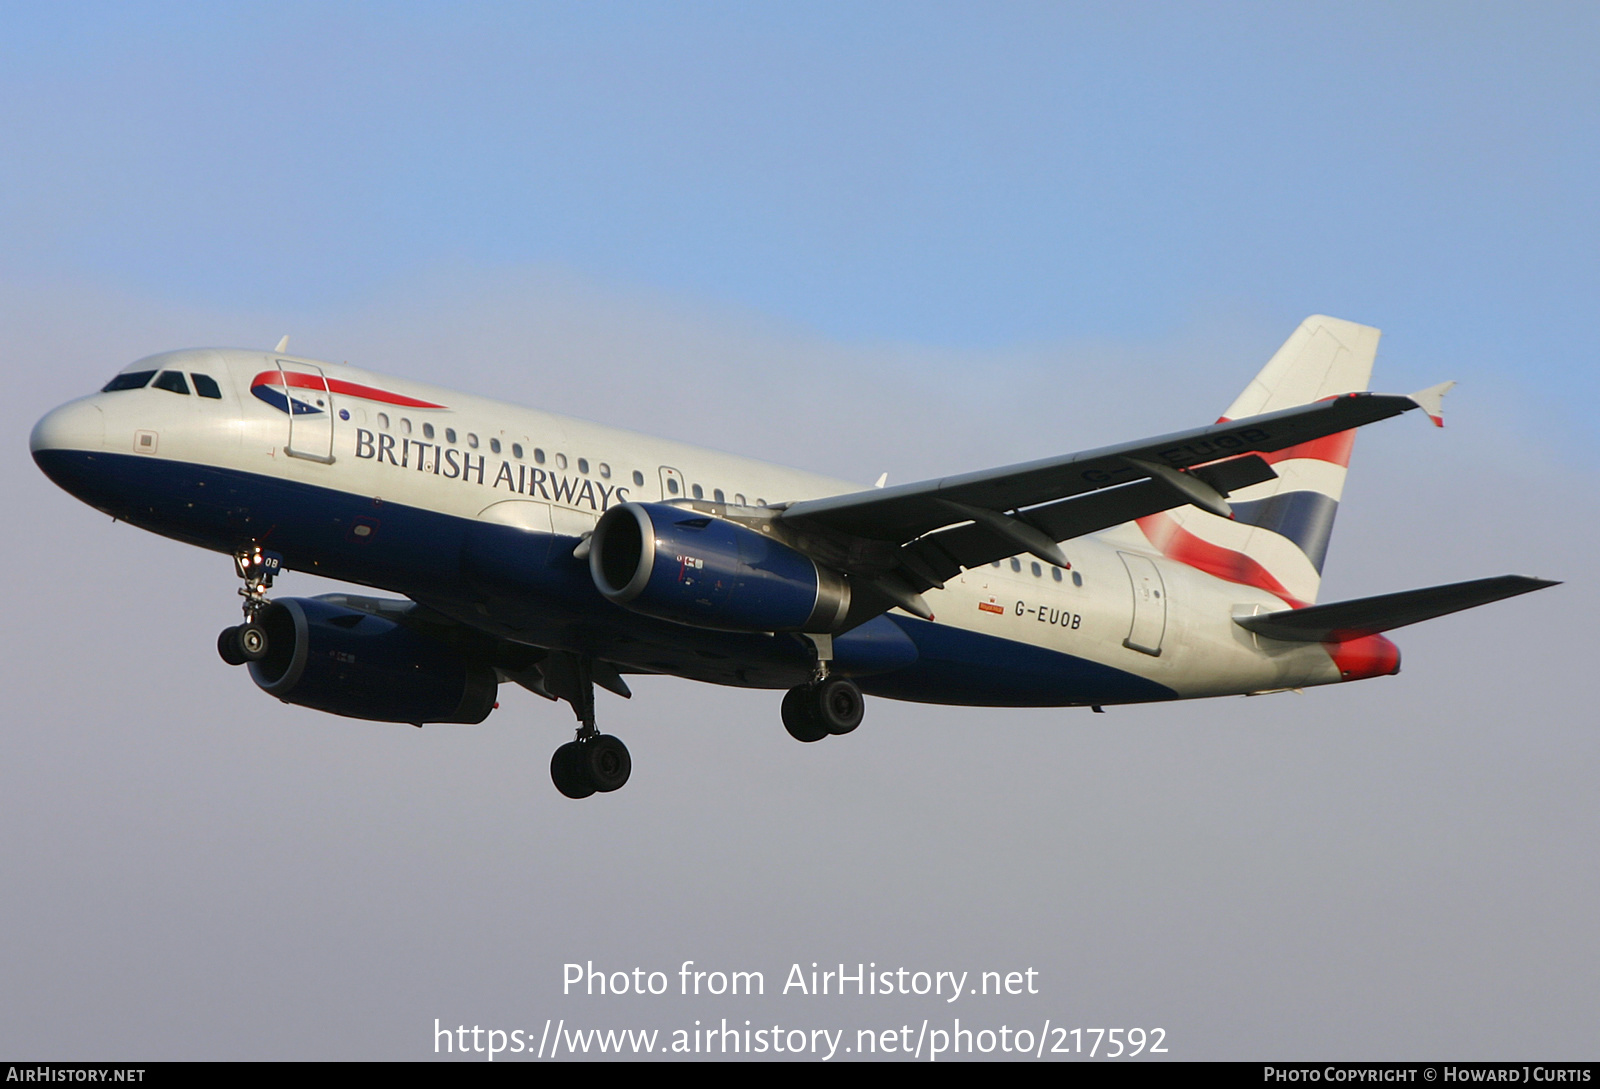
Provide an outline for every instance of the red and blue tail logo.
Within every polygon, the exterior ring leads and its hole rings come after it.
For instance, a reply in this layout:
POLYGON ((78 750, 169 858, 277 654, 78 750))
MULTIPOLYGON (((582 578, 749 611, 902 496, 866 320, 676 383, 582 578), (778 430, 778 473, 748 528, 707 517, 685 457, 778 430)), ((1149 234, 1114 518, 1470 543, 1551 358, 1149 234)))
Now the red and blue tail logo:
MULTIPOLYGON (((1350 459, 1355 431, 1345 431, 1262 455, 1278 476, 1229 496, 1233 517, 1228 520, 1194 507, 1183 507, 1137 520, 1148 542, 1167 557, 1225 580, 1262 589, 1295 607, 1315 602, 1350 459)), ((1320 315, 1304 321, 1221 417, 1225 420, 1247 418, 1367 389, 1380 333, 1376 329, 1320 315)))

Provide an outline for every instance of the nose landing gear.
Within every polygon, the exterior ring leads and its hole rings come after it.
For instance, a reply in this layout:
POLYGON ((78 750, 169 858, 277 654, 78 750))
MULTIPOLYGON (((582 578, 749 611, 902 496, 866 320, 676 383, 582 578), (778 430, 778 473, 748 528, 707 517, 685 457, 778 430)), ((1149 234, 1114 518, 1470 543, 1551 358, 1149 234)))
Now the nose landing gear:
POLYGON ((271 588, 274 576, 281 570, 282 557, 252 545, 233 554, 236 571, 245 584, 238 592, 244 599, 243 608, 245 623, 236 627, 225 628, 218 636, 217 645, 218 653, 228 665, 238 665, 260 660, 267 655, 269 648, 267 633, 256 621, 259 612, 270 603, 265 592, 271 588))

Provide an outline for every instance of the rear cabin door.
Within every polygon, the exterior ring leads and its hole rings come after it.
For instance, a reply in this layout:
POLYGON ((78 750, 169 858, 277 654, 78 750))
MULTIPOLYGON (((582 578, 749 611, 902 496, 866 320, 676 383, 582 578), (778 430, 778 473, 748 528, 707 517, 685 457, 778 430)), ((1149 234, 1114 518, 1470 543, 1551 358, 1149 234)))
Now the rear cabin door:
POLYGON ((1164 585, 1157 567, 1150 558, 1133 554, 1118 552, 1130 578, 1133 597, 1132 622, 1123 646, 1154 656, 1159 656, 1166 623, 1167 605, 1164 585))

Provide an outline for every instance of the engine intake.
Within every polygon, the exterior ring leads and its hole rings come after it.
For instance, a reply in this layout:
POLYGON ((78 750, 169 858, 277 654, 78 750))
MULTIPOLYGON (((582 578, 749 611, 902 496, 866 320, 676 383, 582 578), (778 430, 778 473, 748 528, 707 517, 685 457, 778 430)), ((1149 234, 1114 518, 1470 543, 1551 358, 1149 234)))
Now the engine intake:
POLYGON ((266 657, 248 664, 253 681, 264 691, 283 701, 347 717, 383 722, 476 724, 484 720, 494 707, 499 678, 490 664, 470 659, 448 643, 394 620, 319 599, 283 598, 272 603, 256 617, 268 638, 266 657))
POLYGON ((801 552, 737 523, 669 505, 629 503, 609 510, 598 522, 590 544, 589 562, 593 582, 606 598, 635 612, 701 628, 732 631, 772 631, 833 632, 842 624, 850 603, 849 584, 842 574, 820 567, 801 552))

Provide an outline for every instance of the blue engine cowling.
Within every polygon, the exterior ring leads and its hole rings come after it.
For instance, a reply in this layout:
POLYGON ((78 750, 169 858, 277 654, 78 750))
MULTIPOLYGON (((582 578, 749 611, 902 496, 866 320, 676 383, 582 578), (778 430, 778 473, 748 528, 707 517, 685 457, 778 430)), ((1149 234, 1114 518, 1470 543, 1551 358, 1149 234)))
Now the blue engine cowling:
POLYGON ((708 629, 749 632, 832 632, 842 624, 850 602, 849 584, 842 575, 819 566, 801 552, 737 523, 671 505, 628 503, 608 511, 598 522, 590 544, 589 567, 596 586, 606 598, 631 610, 662 619, 708 629))
POLYGON ((488 663, 470 659, 448 643, 394 620, 320 599, 281 598, 271 604, 256 617, 268 638, 267 656, 248 665, 253 680, 264 691, 284 701, 346 717, 385 722, 474 724, 483 721, 493 709, 498 687, 498 675, 488 663))

